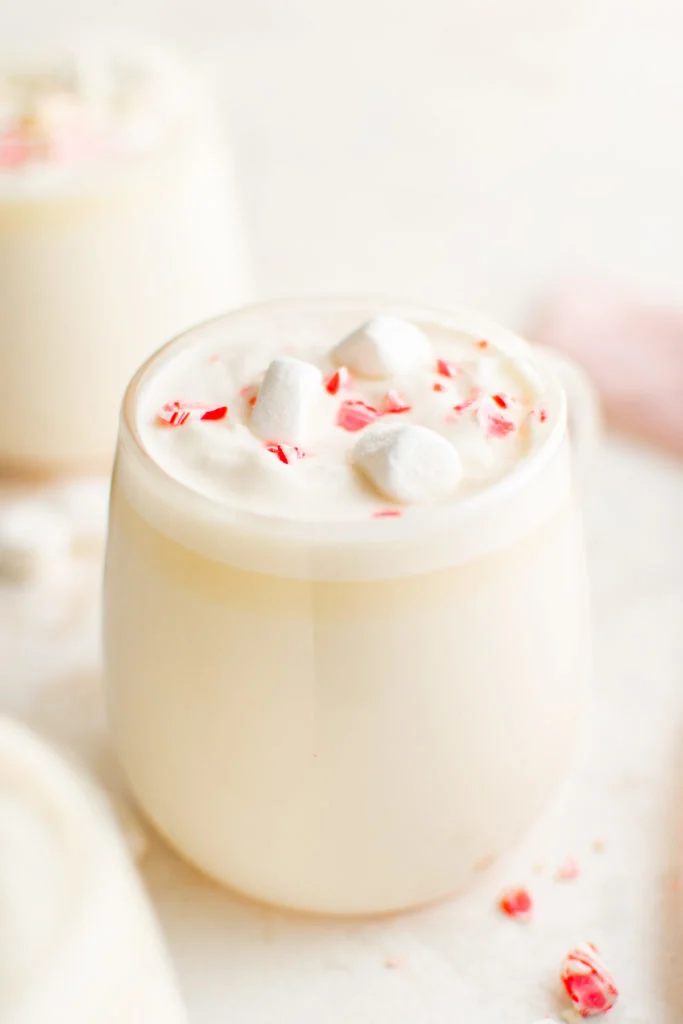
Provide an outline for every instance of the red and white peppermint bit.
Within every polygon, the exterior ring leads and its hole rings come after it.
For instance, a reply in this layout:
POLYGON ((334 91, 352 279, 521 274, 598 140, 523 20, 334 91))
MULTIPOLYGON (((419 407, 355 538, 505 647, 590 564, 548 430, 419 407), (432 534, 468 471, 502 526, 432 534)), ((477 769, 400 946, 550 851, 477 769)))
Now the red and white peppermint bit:
POLYGON ((299 448, 295 446, 284 444, 278 444, 274 443, 265 445, 266 450, 276 455, 280 461, 287 465, 297 461, 306 457, 306 454, 299 448))
POLYGON ((543 408, 534 409, 529 413, 529 417, 536 419, 541 423, 545 423, 548 417, 547 410, 543 408))
POLYGON ((384 509, 374 512, 372 515, 373 518, 396 518, 401 516, 401 511, 397 509, 384 509))
POLYGON ((515 430, 515 423, 500 416, 493 415, 487 417, 487 430, 488 436, 498 438, 503 438, 515 430))
POLYGON ((563 960, 560 974, 561 980, 577 1012, 583 1017, 595 1016, 606 1012, 614 1006, 618 998, 618 990, 613 979, 603 963, 595 946, 589 942, 572 949, 563 960))
POLYGON ((507 890, 499 899, 499 908, 503 913, 512 918, 522 921, 530 921, 533 914, 533 902, 529 892, 524 888, 507 890))
POLYGON ((255 385, 249 385, 242 388, 239 393, 242 398, 246 401, 248 405, 252 408, 256 403, 258 395, 258 387, 255 385))
POLYGON ((447 390, 445 385, 441 382, 437 382, 433 384, 433 391, 438 392, 444 392, 447 390))
POLYGON ((450 378, 456 378, 463 371, 455 364, 442 359, 437 359, 437 372, 441 375, 450 378))
POLYGON ((192 420, 222 420, 228 415, 228 406, 222 406, 213 408, 205 404, 179 401, 167 402, 158 413, 159 420, 171 426, 181 426, 192 420))
POLYGON ((499 393, 492 395, 492 399, 495 404, 500 408, 505 409, 509 407, 510 401, 505 395, 499 393))
POLYGON ((228 413, 228 406, 220 406, 206 411, 200 416, 200 420, 205 421, 215 421, 224 419, 228 413))
POLYGON ((472 387, 467 398, 454 407, 454 411, 459 414, 478 405, 479 400, 481 396, 481 389, 477 387, 472 387))
POLYGON ((351 380, 350 373, 346 367, 341 367, 323 381, 325 388, 329 394, 334 395, 338 393, 341 389, 349 387, 351 380))
POLYGON ((477 347, 482 350, 487 349, 489 346, 489 342, 485 340, 481 340, 477 342, 477 347))
POLYGON ((581 872, 580 866, 577 860, 573 857, 569 857, 558 867, 556 874, 556 879, 563 881, 569 881, 577 879, 581 872))
POLYGON ((343 401, 340 407, 337 418, 337 425, 350 432, 357 432, 373 422, 382 415, 377 409, 359 400, 360 401, 343 401))
POLYGON ((410 411, 412 407, 401 393, 393 389, 386 393, 384 401, 385 412, 388 414, 398 414, 410 411))

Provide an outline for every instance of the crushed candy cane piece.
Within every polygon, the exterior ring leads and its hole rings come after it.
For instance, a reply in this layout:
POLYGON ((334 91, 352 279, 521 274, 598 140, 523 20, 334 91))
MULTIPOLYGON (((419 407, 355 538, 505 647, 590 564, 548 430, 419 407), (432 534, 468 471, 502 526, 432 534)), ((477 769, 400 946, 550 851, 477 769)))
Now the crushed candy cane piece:
POLYGON ((209 409, 200 416, 201 421, 214 421, 224 419, 228 413, 228 406, 221 406, 211 409, 209 409))
POLYGON ((578 1013, 583 1017, 590 1017, 604 1013, 615 1005, 618 998, 618 991, 614 981, 604 965, 595 946, 589 942, 575 948, 569 952, 562 963, 560 977, 567 993, 578 1013))
POLYGON ((500 408, 504 409, 508 408, 509 400, 502 394, 494 394, 492 397, 493 402, 495 402, 500 408))
POLYGON ((487 432, 490 437, 501 438, 505 437, 515 430, 515 423, 500 416, 493 415, 488 417, 487 424, 487 432))
POLYGON ((342 402, 337 417, 337 425, 350 432, 355 432, 374 422, 381 416, 380 411, 360 400, 356 401, 351 400, 342 402))
POLYGON ((401 516, 401 511, 397 509, 385 509, 374 512, 372 515, 373 518, 396 518, 401 516))
POLYGON ((459 414, 475 406, 478 402, 481 396, 481 389, 477 387, 470 388, 470 391, 468 397, 460 403, 454 407, 454 412, 459 414))
POLYGON ((441 382, 437 382, 433 384, 433 391, 438 392, 444 392, 447 390, 445 385, 441 382))
POLYGON ((336 395, 341 389, 349 387, 351 380, 351 376, 347 368, 342 366, 324 380, 324 384, 325 388, 330 395, 336 395))
POLYGON ((400 394, 397 390, 393 389, 386 393, 384 401, 385 412, 388 414, 398 414, 410 411, 412 407, 407 401, 404 396, 400 394))
POLYGON ((481 340, 477 342, 477 348, 484 350, 488 348, 489 346, 489 342, 485 340, 481 340))
POLYGON ((567 881, 574 880, 579 877, 581 870, 578 861, 572 857, 568 857, 559 867, 556 873, 556 877, 558 880, 567 881))
POLYGON ((300 447, 284 444, 278 444, 274 443, 265 445, 266 450, 276 455, 281 462, 288 465, 306 457, 305 453, 300 447))
POLYGON ((158 420, 170 426, 181 426, 192 420, 222 420, 228 415, 228 406, 223 406, 212 408, 206 404, 179 401, 175 400, 166 403, 158 413, 158 420))
POLYGON ((455 378, 459 376, 462 371, 456 364, 442 359, 437 359, 437 371, 439 374, 448 378, 455 378))
POLYGON ((527 921, 531 920, 533 913, 533 901, 528 891, 523 888, 507 890, 499 899, 499 909, 508 916, 517 920, 523 921, 527 921))

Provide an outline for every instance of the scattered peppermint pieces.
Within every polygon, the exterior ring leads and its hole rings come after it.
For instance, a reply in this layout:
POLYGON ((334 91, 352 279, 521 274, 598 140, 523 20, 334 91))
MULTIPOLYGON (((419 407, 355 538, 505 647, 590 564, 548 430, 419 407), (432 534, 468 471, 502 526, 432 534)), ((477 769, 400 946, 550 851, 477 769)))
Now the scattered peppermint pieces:
POLYGON ((191 421, 212 420, 222 420, 228 415, 228 406, 222 406, 213 408, 205 404, 175 400, 166 403, 158 413, 158 418, 162 423, 175 427, 182 426, 191 421))
POLYGON ((386 518, 397 518, 401 516, 401 511, 397 509, 383 509, 385 510, 380 510, 373 513, 372 517, 377 519, 386 518))
POLYGON ((444 392, 447 390, 446 385, 440 382, 435 382, 432 388, 434 392, 444 392))
POLYGON ((471 387, 468 397, 454 407, 454 412, 460 414, 469 409, 475 410, 477 406, 482 393, 480 388, 476 387, 471 387))
POLYGON ((341 389, 349 387, 351 381, 351 377, 347 368, 342 366, 331 375, 326 378, 324 382, 324 386, 327 392, 331 395, 336 395, 341 389))
POLYGON ((595 946, 589 942, 575 948, 569 952, 562 963, 560 976, 565 989, 575 1008, 582 1018, 603 1014, 614 1006, 618 998, 618 991, 613 979, 603 963, 595 946))
POLYGON ((437 359, 437 372, 442 376, 453 379, 459 376, 462 371, 456 364, 442 359, 437 359))
POLYGON ((265 445, 267 451, 276 455, 280 461, 286 465, 290 465, 295 462, 306 457, 305 453, 300 447, 284 444, 278 444, 274 443, 265 445))
POLYGON ((515 430, 515 426, 514 421, 508 420, 501 416, 494 415, 487 417, 486 427, 488 436, 496 438, 503 438, 515 430))
POLYGON ((411 411, 412 407, 403 395, 398 391, 393 389, 386 393, 384 401, 384 406, 386 414, 398 414, 411 411))
POLYGON ((517 920, 524 922, 530 921, 533 915, 533 901, 528 891, 523 888, 509 890, 502 894, 499 900, 499 909, 506 915, 517 920))
POLYGON ((355 401, 349 400, 341 403, 337 418, 337 425, 350 432, 355 432, 360 430, 377 420, 381 415, 380 411, 360 400, 355 401))

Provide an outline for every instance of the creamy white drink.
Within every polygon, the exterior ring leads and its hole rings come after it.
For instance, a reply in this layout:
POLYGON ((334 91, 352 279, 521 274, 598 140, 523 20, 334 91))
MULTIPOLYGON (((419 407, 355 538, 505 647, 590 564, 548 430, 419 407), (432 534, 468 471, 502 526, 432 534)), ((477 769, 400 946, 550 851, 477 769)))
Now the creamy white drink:
POLYGON ((158 930, 120 838, 98 795, 71 767, 22 727, 0 717, 0 1018, 4 1024, 137 1024, 182 1024, 186 1019, 158 930))
POLYGON ((524 342, 476 317, 347 300, 275 302, 238 312, 190 332, 158 353, 138 374, 127 392, 113 489, 106 581, 106 650, 111 721, 123 763, 141 805, 176 847, 212 876, 261 900, 308 911, 344 914, 384 912, 419 904, 457 890, 511 843, 539 810, 566 762, 586 682, 586 608, 584 563, 574 498, 562 389, 524 342))
POLYGON ((113 451, 121 392, 135 367, 169 336, 244 299, 243 253, 232 178, 212 102, 196 74, 170 55, 128 45, 0 65, 0 467, 35 472, 107 467, 113 451))

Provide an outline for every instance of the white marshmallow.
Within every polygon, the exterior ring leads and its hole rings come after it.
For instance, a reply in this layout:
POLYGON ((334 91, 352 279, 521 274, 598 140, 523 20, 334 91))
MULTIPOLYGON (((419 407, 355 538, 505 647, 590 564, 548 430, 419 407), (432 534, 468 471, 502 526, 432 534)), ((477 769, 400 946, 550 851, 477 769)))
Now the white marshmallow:
POLYGON ((259 390, 249 423, 251 430, 263 440, 299 446, 306 443, 309 434, 311 415, 323 394, 322 373, 315 366, 294 358, 285 357, 274 360, 270 363, 259 390))
POLYGON ((414 324, 393 316, 376 316, 344 339, 332 350, 332 357, 337 365, 346 367, 358 376, 373 379, 381 379, 403 374, 408 374, 430 365, 434 359, 434 354, 430 341, 422 331, 414 324))
POLYGON ((441 435, 425 427, 412 424, 388 427, 382 423, 365 430, 351 453, 353 465, 368 477, 378 491, 394 501, 408 504, 436 498, 454 491, 462 476, 461 460, 455 448, 441 435))
POLYGON ((0 506, 0 580, 7 582, 27 581, 39 576, 52 575, 55 571, 63 569, 68 563, 71 549, 70 531, 65 517, 39 500, 18 499, 0 506))

